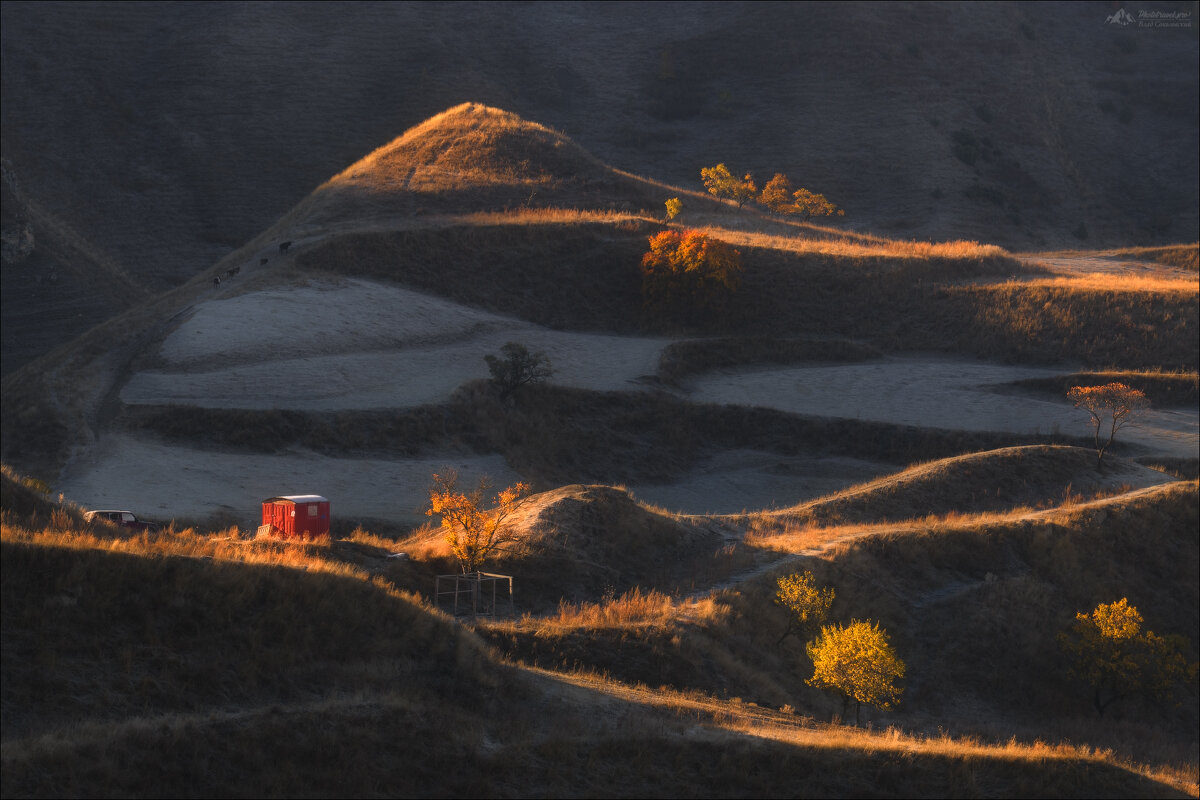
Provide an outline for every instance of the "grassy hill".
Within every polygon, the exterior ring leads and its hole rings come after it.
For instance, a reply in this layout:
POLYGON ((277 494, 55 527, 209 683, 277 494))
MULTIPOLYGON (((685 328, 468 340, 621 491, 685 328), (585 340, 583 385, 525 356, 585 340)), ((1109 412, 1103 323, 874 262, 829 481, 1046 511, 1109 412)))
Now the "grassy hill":
MULTIPOLYGON (((1182 370, 1185 381, 1200 360, 1195 282, 1186 279, 1057 277, 994 246, 969 242, 914 242, 784 220, 620 172, 605 165, 560 132, 494 108, 464 103, 430 119, 331 178, 274 225, 182 287, 153 297, 27 369, 4 378, 4 457, 40 475, 53 475, 97 435, 115 427, 146 427, 145 414, 123 407, 118 398, 131 373, 162 362, 156 348, 212 297, 214 279, 238 274, 237 283, 215 295, 217 300, 314 281, 367 277, 556 330, 675 336, 657 376, 668 389, 690 370, 829 358, 838 339, 837 360, 861 360, 865 354, 925 350, 1035 363, 1081 363, 1094 368, 1182 370), (723 313, 683 318, 645 312, 637 266, 648 235, 668 227, 653 206, 674 193, 688 196, 684 221, 739 247, 746 271, 723 313), (277 248, 284 240, 294 243, 286 255, 277 248)), ((486 426, 470 423, 472 447, 505 454, 530 475, 562 482, 616 482, 679 470, 629 462, 621 469, 581 470, 563 462, 578 458, 578 436, 523 447, 518 440, 545 428, 540 415, 558 406, 554 419, 578 418, 579 399, 544 393, 531 414, 491 413, 486 426)), ((267 415, 225 416, 215 427, 190 424, 215 412, 177 409, 147 425, 161 434, 253 440, 274 425, 267 415)), ((658 397, 591 399, 588 414, 619 415, 641 429, 618 435, 638 449, 681 425, 677 420, 657 432, 648 422, 676 404, 658 397)), ((363 416, 344 422, 337 437, 321 436, 325 448, 346 444, 377 424, 363 416)), ((325 422, 309 419, 285 425, 286 437, 304 439, 325 422)), ((658 453, 681 465, 671 449, 697 452, 696 433, 658 453)), ((407 451, 430 437, 406 426, 418 441, 385 440, 407 451)), ((743 416, 717 427, 753 435, 743 416)), ((442 408, 442 428, 460 414, 453 408, 442 408)), ((910 447, 900 460, 923 457, 910 447)), ((744 445, 725 435, 725 447, 744 445)))
POLYGON ((680 4, 613 9, 572 4, 309 6, 57 6, 4 4, 4 365, 1 429, 3 795, 780 795, 1197 796, 1195 683, 1177 688, 1178 705, 1134 696, 1098 718, 1056 640, 1077 613, 1126 596, 1156 633, 1185 636, 1188 663, 1196 662, 1198 584, 1195 412, 1200 326, 1194 246, 1196 218, 1196 37, 1105 26, 1090 7, 680 4), (516 578, 516 617, 454 620, 433 606, 435 577, 459 569, 438 529, 422 524, 428 476, 441 465, 535 487, 491 568, 516 578), (778 577, 806 569, 837 592, 833 620, 879 620, 909 667, 899 708, 866 711, 867 730, 827 721, 838 700, 806 684, 812 664, 773 598, 778 577), (639 261, 654 233, 688 227, 731 244, 745 266, 738 288, 716 309, 655 309, 643 303, 639 261), (836 225, 799 222, 706 196, 696 182, 699 167, 721 161, 762 178, 783 170, 848 209, 836 225), (1099 466, 1065 389, 1115 379, 1146 389, 1154 403, 1099 466), (313 491, 333 497, 333 535, 295 543, 253 534, 258 498, 313 491), (552 354, 554 375, 506 396, 489 380, 485 358, 513 340, 552 354), (181 520, 152 535, 88 524, 75 501, 181 520), (1086 237, 1099 251, 1018 252, 1079 244, 1086 237), (678 195, 685 210, 669 222, 662 203, 678 195), (1167 167, 1158 149, 1189 154, 1167 167))
MULTIPOLYGON (((755 620, 774 621, 764 586, 751 582, 686 614, 648 626, 630 624, 628 597, 613 599, 608 634, 585 612, 565 606, 556 619, 477 629, 457 625, 384 576, 348 558, 350 539, 304 545, 187 530, 131 538, 70 523, 66 508, 45 528, 9 501, 17 477, 6 474, 3 531, 3 787, 5 795, 226 793, 379 795, 416 794, 564 795, 789 794, 798 778, 816 796, 863 793, 1089 796, 1195 796, 1195 772, 1166 765, 1169 749, 1130 762, 1123 744, 1113 753, 1090 745, 1047 745, 1001 719, 988 735, 922 734, 926 711, 893 717, 885 731, 854 730, 824 723, 822 702, 801 689, 781 712, 734 697, 769 675, 782 686, 797 686, 784 664, 793 645, 765 658, 777 635, 755 620), (506 658, 483 643, 489 639, 506 648, 511 636, 541 644, 524 657, 546 663, 572 651, 584 670, 539 669, 506 658), (637 682, 638 651, 658 641, 655 669, 686 691, 652 690, 637 682), (564 650, 563 632, 575 629, 573 650, 564 650), (700 655, 704 669, 682 669, 700 655), (614 667, 606 676, 585 666, 614 667)), ((955 679, 932 701, 915 676, 938 667, 938 641, 919 646, 901 622, 921 609, 896 598, 924 592, 939 573, 954 570, 981 534, 1028 557, 1039 579, 1055 581, 1038 567, 1042 525, 1027 533, 1002 523, 983 529, 941 532, 933 573, 910 574, 907 559, 929 546, 899 537, 837 554, 817 567, 852 610, 885 616, 915 675, 906 703, 945 704, 981 685, 955 679), (877 575, 876 557, 888 560, 887 592, 856 593, 853 574, 877 575)), ((1070 534, 1080 554, 1098 544, 1097 560, 1129 540, 1116 521, 1140 515, 1136 502, 1108 506, 1110 520, 1098 537, 1070 534)), ((618 510, 623 502, 610 491, 568 489, 540 501, 536 519, 573 498, 618 510)), ((1143 605, 1167 627, 1189 624, 1187 596, 1164 606, 1147 595, 1143 605)), ((1194 521, 1194 483, 1158 506, 1181 527, 1194 521)), ((1001 640, 954 660, 956 669, 987 662, 1011 643, 1001 640)), ((1067 594, 1067 604, 1111 588, 1094 581, 1067 594)), ((1080 723, 1071 740, 1092 743, 1107 731, 1080 723)), ((1087 508, 1047 518, 1047 524, 1072 527, 1071 515, 1095 513, 1087 508)), ((591 557, 611 565, 614 552, 593 551, 591 557)), ((1049 626, 1030 625, 1019 632, 1041 635, 1049 626)), ((1176 556, 1175 570, 1186 571, 1191 563, 1176 556)), ((940 634, 954 642, 953 625, 940 634)))
MULTIPOLYGON (((848 8, 693 4, 620 10, 569 4, 497 7, 414 4, 291 12, 271 5, 218 10, 199 5, 61 7, 9 2, 3 8, 3 156, 24 200, 18 213, 33 224, 37 256, 5 269, 3 350, 5 374, 153 293, 178 285, 256 235, 343 167, 446 108, 469 101, 504 108, 564 132, 602 160, 653 179, 698 189, 699 167, 723 161, 762 180, 781 170, 848 208, 853 226, 900 238, 981 238, 1020 250, 1083 244, 1108 247, 1195 240, 1197 221, 1197 44, 1192 31, 1104 25, 1108 10, 1085 6, 1043 7, 857 4, 848 8), (56 292, 36 282, 50 273, 61 276, 56 292), (128 275, 130 288, 113 283, 113 272, 128 275), (59 325, 37 325, 47 315, 59 325)), ((6 196, 4 228, 17 225, 15 206, 6 196)))

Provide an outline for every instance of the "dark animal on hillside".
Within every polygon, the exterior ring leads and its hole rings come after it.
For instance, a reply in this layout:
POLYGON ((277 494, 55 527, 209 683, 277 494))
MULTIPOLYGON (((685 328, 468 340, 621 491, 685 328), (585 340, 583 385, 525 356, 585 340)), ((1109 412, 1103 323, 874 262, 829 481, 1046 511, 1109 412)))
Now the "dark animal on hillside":
POLYGON ((290 247, 292 243, 291 241, 285 241, 279 245, 279 252, 282 254, 287 252, 290 247))
POLYGON ((228 270, 226 274, 229 279, 237 275, 240 271, 240 266, 236 266, 228 270))
POLYGON ((269 259, 265 257, 261 258, 259 264, 260 266, 265 265, 267 264, 269 259))
POLYGON ((220 285, 221 281, 220 277, 216 276, 213 280, 213 286, 215 287, 220 285))

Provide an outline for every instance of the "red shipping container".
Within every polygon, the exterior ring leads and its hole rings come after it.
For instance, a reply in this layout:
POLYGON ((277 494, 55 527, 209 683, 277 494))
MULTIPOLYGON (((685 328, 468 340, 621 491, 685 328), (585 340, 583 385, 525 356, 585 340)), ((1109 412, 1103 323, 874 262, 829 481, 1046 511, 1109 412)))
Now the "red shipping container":
POLYGON ((270 525, 272 534, 289 538, 294 537, 313 538, 329 534, 330 530, 330 502, 326 498, 316 495, 275 496, 262 502, 262 526, 270 525))

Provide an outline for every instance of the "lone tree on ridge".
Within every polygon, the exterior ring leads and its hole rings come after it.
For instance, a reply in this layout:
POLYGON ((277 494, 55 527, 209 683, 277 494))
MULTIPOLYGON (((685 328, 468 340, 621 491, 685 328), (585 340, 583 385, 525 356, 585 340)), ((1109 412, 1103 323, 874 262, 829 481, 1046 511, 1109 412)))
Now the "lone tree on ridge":
POLYGON ((807 682, 814 687, 832 689, 842 696, 842 715, 844 719, 850 700, 855 701, 855 724, 859 724, 859 710, 863 702, 886 710, 897 703, 903 690, 895 684, 905 673, 906 666, 890 646, 886 632, 876 623, 853 621, 849 626, 831 625, 823 627, 819 636, 807 645, 807 652, 814 665, 814 674, 807 682))
POLYGON ((1117 432, 1141 412, 1151 405, 1145 394, 1122 383, 1114 382, 1102 386, 1086 387, 1082 386, 1072 387, 1066 394, 1076 408, 1081 408, 1089 413, 1094 432, 1094 440, 1098 455, 1097 466, 1102 467, 1104 454, 1113 441, 1117 432), (1108 434, 1102 434, 1105 428, 1108 434))
POLYGON ((426 516, 439 515, 444 537, 464 574, 479 572, 487 559, 505 544, 514 541, 516 537, 504 530, 503 523, 526 501, 530 486, 519 482, 497 493, 494 498, 495 506, 490 509, 484 508, 485 496, 491 487, 488 477, 482 477, 474 489, 465 493, 458 490, 458 473, 451 468, 433 475, 433 483, 429 491, 430 501, 426 516))
POLYGON ((523 385, 544 381, 554 374, 549 359, 542 353, 530 353, 524 345, 511 341, 501 348, 502 358, 487 354, 485 359, 492 377, 492 382, 498 387, 501 399, 506 398, 523 385))
POLYGON ((644 254, 641 261, 642 288, 644 310, 652 313, 679 314, 690 317, 721 310, 738 286, 742 265, 739 251, 726 242, 694 229, 682 230, 664 230, 648 239, 649 251, 644 254))

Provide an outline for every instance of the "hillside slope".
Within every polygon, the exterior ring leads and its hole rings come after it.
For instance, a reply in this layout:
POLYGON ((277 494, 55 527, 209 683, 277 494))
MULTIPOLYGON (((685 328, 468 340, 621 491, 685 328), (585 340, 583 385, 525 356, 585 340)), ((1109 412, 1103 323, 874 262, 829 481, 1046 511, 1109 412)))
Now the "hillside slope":
POLYGON ((698 189, 698 168, 721 161, 764 180, 779 170, 830 196, 856 226, 903 237, 982 238, 1012 247, 1076 244, 1072 230, 1101 246, 1194 240, 1198 216, 1197 42, 1194 31, 1105 25, 1112 9, 1086 5, 937 4, 763 5, 698 3, 611 8, 602 4, 386 4, 297 8, 272 4, 213 7, 203 3, 58 5, 7 1, 3 6, 3 157, 31 203, 35 240, 47 244, 44 260, 5 265, 3 363, 6 373, 137 300, 122 290, 100 316, 93 301, 111 282, 88 266, 114 263, 149 293, 178 285, 269 226, 328 176, 440 110, 468 101, 502 107, 565 132, 599 158, 648 177, 698 189), (31 306, 60 325, 14 332, 7 324, 31 306), (71 277, 77 291, 38 292, 35 278, 47 271, 71 277), (55 249, 47 224, 70 234, 81 247, 55 249))
MULTIPOLYGON (((170 531, 154 538, 81 530, 60 518, 48 529, 8 506, 4 507, 0 626, 4 679, 0 694, 3 792, 6 796, 230 794, 319 794, 359 796, 453 794, 589 796, 593 794, 789 796, 798 778, 817 797, 865 793, 1177 797, 1195 793, 1194 781, 1152 760, 1145 767, 1085 746, 1002 743, 890 727, 878 733, 825 724, 790 708, 776 711, 700 691, 649 690, 593 673, 536 669, 504 660, 469 630, 361 568, 341 560, 336 547, 236 539, 227 532, 170 531)), ((615 648, 596 641, 607 654, 635 649, 643 635, 630 629, 615 648)), ((752 636, 731 637, 738 659, 753 658, 752 636)), ((580 491, 572 490, 541 505, 550 508, 580 491)), ((685 646, 696 634, 684 631, 672 646, 685 646)), ((592 499, 612 506, 613 497, 592 491, 592 499)))

